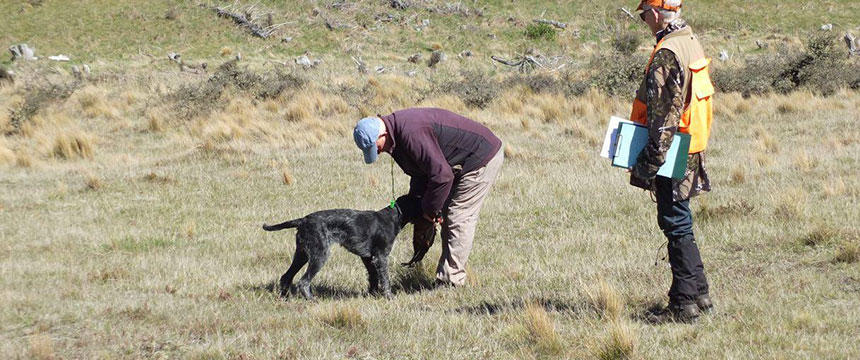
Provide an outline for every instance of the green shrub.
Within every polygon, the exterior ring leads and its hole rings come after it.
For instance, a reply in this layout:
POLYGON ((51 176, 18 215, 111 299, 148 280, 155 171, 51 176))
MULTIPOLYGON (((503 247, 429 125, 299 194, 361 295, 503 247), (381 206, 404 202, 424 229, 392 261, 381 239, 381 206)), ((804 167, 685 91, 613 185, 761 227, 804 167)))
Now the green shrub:
POLYGON ((536 93, 559 93, 562 89, 562 85, 559 79, 549 74, 539 74, 529 75, 519 74, 507 78, 504 82, 504 87, 511 87, 516 85, 523 84, 536 93))
POLYGON ((551 25, 543 23, 537 23, 535 24, 530 24, 526 26, 525 34, 528 38, 538 40, 547 40, 551 41, 556 39, 557 33, 555 29, 551 25))
POLYGON ((836 37, 827 32, 820 32, 811 36, 807 43, 804 55, 797 61, 783 74, 783 78, 788 79, 798 87, 803 86, 817 93, 828 95, 832 94, 840 88, 849 86, 849 77, 839 73, 849 69, 848 56, 847 52, 836 37))
POLYGON ((622 32, 613 37, 612 41, 612 45, 613 49, 618 52, 625 55, 632 55, 638 48, 641 42, 641 38, 636 34, 632 32, 622 32))
POLYGON ((714 66, 713 80, 717 88, 726 92, 738 92, 746 96, 773 92, 788 93, 799 88, 806 88, 816 93, 829 95, 841 88, 850 87, 855 88, 860 87, 860 78, 857 74, 857 70, 860 66, 850 61, 847 53, 836 38, 828 33, 816 33, 810 37, 803 51, 792 50, 784 46, 779 48, 776 52, 747 57, 743 66, 714 66))
POLYGON ((626 55, 619 52, 613 52, 606 56, 595 56, 591 61, 590 68, 592 72, 590 79, 590 84, 600 90, 610 95, 625 95, 632 96, 640 85, 644 76, 644 68, 647 64, 647 60, 646 56, 640 54, 626 55))
POLYGON ((462 79, 444 83, 440 86, 442 92, 456 94, 467 105, 471 107, 484 108, 498 95, 500 88, 500 83, 492 79, 488 74, 478 71, 466 71, 462 73, 462 79))
POLYGON ((189 84, 185 84, 168 96, 168 100, 173 102, 179 117, 188 118, 205 114, 217 108, 222 95, 227 88, 234 88, 244 93, 252 94, 256 97, 262 99, 275 98, 287 89, 297 89, 302 87, 308 82, 305 78, 294 73, 287 73, 279 70, 264 76, 237 65, 237 60, 231 60, 218 67, 213 75, 204 82, 189 84))

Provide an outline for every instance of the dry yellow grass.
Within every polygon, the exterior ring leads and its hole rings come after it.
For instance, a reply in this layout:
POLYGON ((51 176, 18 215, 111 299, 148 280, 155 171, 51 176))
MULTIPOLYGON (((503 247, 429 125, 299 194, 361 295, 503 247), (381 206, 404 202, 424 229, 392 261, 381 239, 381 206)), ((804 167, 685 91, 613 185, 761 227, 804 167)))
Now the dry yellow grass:
POLYGON ((292 185, 295 181, 294 177, 288 167, 284 167, 281 169, 282 183, 286 185, 292 185))
POLYGON ((807 207, 807 195, 801 188, 795 187, 790 187, 778 193, 774 196, 774 215, 784 220, 796 220, 801 219, 805 216, 805 212, 807 207))
POLYGON ((119 116, 119 112, 112 100, 107 99, 107 89, 102 88, 90 85, 76 92, 74 97, 79 103, 83 115, 88 118, 97 118, 102 117, 108 119, 115 119, 119 116))
POLYGON ((88 174, 84 174, 84 184, 88 190, 96 191, 102 189, 104 186, 104 184, 100 177, 96 175, 91 173, 86 173, 88 174))
POLYGON ((730 179, 731 183, 737 185, 742 184, 746 182, 747 173, 745 168, 741 166, 735 166, 732 170, 730 175, 730 179))
POLYGON ((335 328, 351 330, 360 330, 365 327, 366 327, 367 323, 358 310, 354 306, 347 304, 338 305, 320 306, 315 310, 316 316, 322 323, 335 328))
POLYGON ((58 133, 54 139, 53 146, 51 154, 55 157, 63 159, 70 159, 81 158, 88 159, 93 157, 94 153, 94 147, 92 137, 84 132, 78 131, 58 133))
POLYGON ((535 346, 535 350, 539 353, 548 356, 557 356, 563 352, 563 345, 559 336, 555 328, 555 324, 553 320, 542 305, 534 302, 530 302, 523 308, 522 321, 528 333, 528 340, 535 346))
POLYGON ((56 359, 56 356, 54 346, 54 341, 49 336, 39 334, 30 336, 28 340, 30 345, 29 354, 32 359, 43 360, 51 360, 56 359))
POLYGON ((834 262, 841 263, 847 263, 849 264, 858 262, 860 259, 860 244, 858 244, 858 240, 856 238, 851 241, 846 241, 842 244, 840 246, 834 258, 834 262))
POLYGON ((609 325, 610 327, 606 336, 595 352, 595 357, 602 360, 614 360, 631 359, 636 358, 636 346, 638 342, 638 334, 632 329, 630 325, 620 321, 612 321, 609 325))
POLYGON ((624 311, 624 301, 613 286, 603 280, 599 280, 596 289, 591 289, 587 291, 588 296, 590 297, 592 305, 604 318, 613 321, 618 320, 622 315, 624 311))
POLYGON ((17 158, 14 151, 8 147, 4 139, 0 139, 0 165, 13 164, 16 162, 17 158))

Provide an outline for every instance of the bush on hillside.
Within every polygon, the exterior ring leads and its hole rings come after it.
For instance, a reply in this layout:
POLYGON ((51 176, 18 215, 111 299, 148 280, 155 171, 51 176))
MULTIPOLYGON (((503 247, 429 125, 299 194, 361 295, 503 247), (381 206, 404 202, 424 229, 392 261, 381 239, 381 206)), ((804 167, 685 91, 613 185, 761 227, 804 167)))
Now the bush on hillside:
POLYGON ((841 88, 850 87, 855 88, 860 87, 860 78, 857 74, 858 65, 856 61, 850 60, 846 50, 842 47, 837 38, 828 33, 818 33, 812 35, 802 51, 791 50, 784 46, 773 53, 747 57, 742 66, 714 66, 713 79, 717 89, 726 92, 738 92, 746 96, 764 94, 772 92, 787 93, 802 88, 806 88, 816 93, 829 95, 841 88))
POLYGON ((35 85, 29 86, 25 89, 24 100, 20 106, 10 111, 10 129, 5 129, 4 133, 13 134, 18 132, 23 124, 27 122, 41 110, 51 104, 63 102, 82 86, 79 81, 71 81, 69 82, 56 82, 38 83, 35 85))
POLYGON ((471 107, 484 108, 492 102, 498 94, 500 90, 500 83, 489 76, 490 75, 480 71, 464 71, 461 75, 461 79, 447 82, 442 84, 440 88, 441 92, 455 94, 467 105, 471 107))
POLYGON ((555 40, 557 36, 557 32, 551 25, 543 23, 537 23, 535 24, 530 24, 526 26, 525 35, 529 38, 535 40, 555 40))
POLYGON ((590 67, 593 71, 589 81, 592 86, 610 95, 617 95, 632 96, 640 85, 644 75, 644 68, 647 63, 647 57, 642 54, 636 54, 628 55, 615 51, 606 56, 595 56, 591 61, 590 67))
POLYGON ((635 33, 629 31, 620 33, 613 37, 612 41, 612 45, 613 49, 618 52, 625 55, 632 55, 638 48, 641 42, 641 38, 635 33))
POLYGON ((185 84, 167 97, 174 103, 179 117, 188 118, 205 114, 218 107, 222 95, 226 89, 233 88, 243 93, 250 94, 260 99, 275 98, 287 89, 297 89, 302 87, 308 82, 305 78, 294 73, 287 73, 279 70, 266 75, 262 75, 237 65, 237 60, 231 60, 218 67, 213 75, 205 81, 199 83, 185 84))

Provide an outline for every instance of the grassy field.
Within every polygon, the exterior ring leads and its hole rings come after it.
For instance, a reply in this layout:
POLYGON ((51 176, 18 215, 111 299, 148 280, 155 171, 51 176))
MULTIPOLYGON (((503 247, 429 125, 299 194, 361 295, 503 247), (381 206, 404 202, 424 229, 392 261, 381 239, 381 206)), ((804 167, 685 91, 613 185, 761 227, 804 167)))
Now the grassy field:
MULTIPOLYGON (((0 358, 382 359, 683 358, 805 358, 850 359, 860 357, 860 205, 859 92, 843 89, 826 98, 804 89, 787 94, 745 97, 734 93, 718 93, 708 164, 714 191, 693 201, 695 229, 718 310, 695 325, 652 326, 637 320, 647 308, 663 302, 671 279, 663 248, 650 195, 627 185, 627 175, 597 156, 607 118, 629 114, 629 98, 588 90, 576 95, 548 90, 529 81, 505 82, 516 74, 489 61, 489 55, 512 57, 534 47, 548 62, 574 69, 573 78, 589 73, 589 57, 610 49, 612 36, 630 30, 642 36, 639 56, 648 51, 644 26, 626 21, 614 3, 592 5, 569 1, 412 1, 414 8, 394 11, 383 1, 353 2, 256 2, 283 26, 272 40, 256 39, 193 2, 5 1, 0 6, 0 45, 28 42, 43 56, 66 53, 74 59, 70 64, 1 62, 16 73, 15 84, 0 84, 0 262, 0 358), (365 272, 358 258, 337 248, 313 285, 319 301, 277 298, 272 286, 288 265, 294 249, 294 230, 266 234, 259 226, 330 208, 378 209, 390 201, 389 157, 365 166, 349 134, 358 117, 415 105, 447 107, 486 124, 505 141, 506 162, 482 213, 466 288, 431 290, 438 244, 416 270, 393 265, 394 300, 365 297, 365 272), (493 88, 481 106, 467 105, 477 95, 444 84, 465 69, 486 73, 493 88), (572 25, 554 40, 531 40, 523 35, 525 27, 536 16, 567 21, 572 25), (450 58, 433 69, 404 61, 413 52, 429 57, 433 48, 442 48, 450 58), (206 74, 179 71, 164 55, 178 50, 189 63, 209 62, 206 74), (306 52, 324 63, 309 71, 281 65, 306 52), (70 67, 91 64, 94 73, 75 82, 70 67), (243 58, 234 70, 215 68, 240 52, 243 58), (367 61, 372 74, 358 74, 351 56, 367 61), (325 20, 353 27, 326 31, 325 20), (376 20, 379 13, 392 13, 392 22, 376 20), (473 57, 457 57, 463 49, 475 52, 473 57), (425 17, 431 24, 417 32, 425 17)), ((755 39, 800 46, 807 33, 828 22, 839 32, 857 30, 856 1, 822 1, 798 6, 776 1, 732 1, 688 1, 689 17, 712 55, 724 47, 737 55, 759 53, 755 39)), ((406 261, 412 255, 408 228, 396 243, 392 262, 406 261)), ((406 192, 409 178, 395 174, 396 192, 406 192)))

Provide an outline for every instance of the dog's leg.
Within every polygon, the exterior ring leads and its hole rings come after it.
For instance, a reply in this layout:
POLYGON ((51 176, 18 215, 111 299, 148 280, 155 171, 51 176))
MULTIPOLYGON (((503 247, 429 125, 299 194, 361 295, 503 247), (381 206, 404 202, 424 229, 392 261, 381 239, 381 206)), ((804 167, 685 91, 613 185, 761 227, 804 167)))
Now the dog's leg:
POLYGON ((308 262, 308 258, 304 251, 298 247, 297 247, 291 264, 288 270, 281 276, 279 284, 280 288, 280 294, 282 297, 286 297, 291 289, 294 277, 303 266, 308 262))
POLYGON ((378 293, 379 289, 378 285, 379 279, 377 271, 372 261, 372 257, 361 257, 362 261, 368 273, 369 287, 369 291, 368 289, 369 294, 374 295, 378 293))
POLYGON ((329 252, 327 248, 320 252, 310 255, 307 269, 297 284, 297 287, 300 293, 308 300, 313 300, 313 296, 310 290, 310 284, 314 277, 320 270, 326 261, 329 254, 329 252))
POLYGON ((388 267, 388 261, 387 257, 383 256, 373 256, 372 261, 373 264, 379 277, 381 292, 383 296, 389 299, 393 297, 391 290, 389 278, 388 267))

